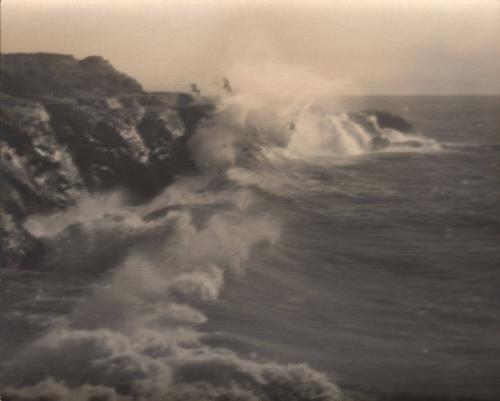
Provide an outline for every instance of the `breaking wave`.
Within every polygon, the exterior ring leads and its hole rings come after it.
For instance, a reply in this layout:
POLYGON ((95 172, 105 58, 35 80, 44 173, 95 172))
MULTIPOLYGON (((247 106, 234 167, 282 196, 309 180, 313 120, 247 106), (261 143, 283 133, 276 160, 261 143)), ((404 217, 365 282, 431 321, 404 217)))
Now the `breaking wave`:
POLYGON ((212 121, 201 128, 190 143, 201 171, 239 166, 248 166, 249 161, 264 160, 272 163, 281 160, 299 160, 316 163, 336 163, 348 160, 352 163, 353 157, 383 152, 429 152, 438 151, 442 148, 435 140, 425 137, 414 131, 410 124, 398 116, 388 115, 398 123, 408 124, 404 131, 391 127, 392 123, 381 125, 378 117, 384 117, 388 113, 378 112, 337 113, 324 112, 313 102, 285 102, 254 95, 237 95, 220 104, 218 112, 212 121))
POLYGON ((213 184, 211 179, 180 180, 150 203, 140 207, 126 208, 120 196, 87 198, 70 210, 49 217, 35 216, 26 222, 26 227, 45 242, 50 252, 45 269, 94 272, 92 290, 79 298, 69 316, 54 318, 47 333, 24 347, 10 363, 2 378, 2 397, 8 400, 97 400, 219 400, 337 400, 341 391, 325 376, 302 364, 281 364, 255 357, 242 357, 227 349, 210 347, 203 342, 203 333, 197 328, 208 319, 199 307, 200 303, 216 301, 227 276, 243 274, 253 248, 273 246, 280 237, 280 223, 267 214, 253 209, 252 195, 247 189, 235 188, 210 192, 206 187, 213 184))
POLYGON ((418 134, 381 126, 376 114, 324 113, 311 102, 279 103, 252 95, 235 95, 222 102, 216 115, 199 128, 189 144, 202 176, 180 179, 148 204, 130 207, 124 197, 116 194, 87 196, 73 208, 48 216, 33 216, 25 222, 26 229, 43 241, 48 253, 42 267, 47 270, 85 273, 69 314, 65 316, 54 315, 43 335, 21 348, 2 375, 2 397, 6 400, 205 400, 277 401, 346 399, 332 379, 304 364, 277 363, 254 355, 240 355, 231 350, 207 345, 201 327, 207 319, 202 306, 217 299, 229 276, 245 274, 255 248, 265 252, 280 240, 281 222, 261 207, 252 188, 261 179, 251 175, 256 166, 273 166, 276 181, 293 180, 279 165, 295 161, 311 163, 337 163, 380 152, 440 150, 437 143, 418 134))

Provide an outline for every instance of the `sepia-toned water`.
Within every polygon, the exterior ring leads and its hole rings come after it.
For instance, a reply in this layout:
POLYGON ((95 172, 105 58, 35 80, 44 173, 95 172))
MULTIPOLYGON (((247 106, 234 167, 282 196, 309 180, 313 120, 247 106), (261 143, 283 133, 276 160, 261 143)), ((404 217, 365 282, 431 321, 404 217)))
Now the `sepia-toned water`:
POLYGON ((237 97, 221 107, 213 120, 201 126, 191 143, 201 174, 182 177, 146 205, 130 206, 124 194, 112 193, 86 197, 75 207, 50 216, 34 216, 24 223, 29 232, 44 240, 48 255, 39 271, 3 271, 1 293, 0 381, 5 399, 43 399, 106 400, 394 400, 459 399, 492 400, 500 398, 500 115, 500 97, 363 97, 282 106, 237 97), (347 111, 384 110, 406 118, 416 129, 411 133, 379 129, 390 145, 377 151, 370 148, 370 134, 348 116, 347 111))

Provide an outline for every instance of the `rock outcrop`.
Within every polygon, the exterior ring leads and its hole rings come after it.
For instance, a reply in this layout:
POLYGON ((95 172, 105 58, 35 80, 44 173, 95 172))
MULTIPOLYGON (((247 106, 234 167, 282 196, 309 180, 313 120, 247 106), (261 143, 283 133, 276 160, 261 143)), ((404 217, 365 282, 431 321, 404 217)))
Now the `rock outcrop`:
MULTIPOLYGON (((388 138, 382 135, 382 132, 386 129, 397 131, 403 133, 412 133, 414 130, 413 126, 405 119, 401 116, 383 111, 373 110, 367 110, 367 111, 351 113, 350 118, 365 129, 369 133, 372 135, 370 146, 371 150, 376 151, 382 150, 393 144, 388 138)), ((418 147, 422 144, 413 141, 413 143, 408 142, 399 144, 415 147, 418 147)))
POLYGON ((369 132, 376 134, 381 129, 387 128, 399 131, 405 133, 409 133, 414 131, 412 124, 402 117, 388 112, 375 110, 366 110, 366 111, 350 113, 350 116, 355 122, 359 124, 369 132))
POLYGON ((104 58, 93 56, 80 60, 68 55, 38 53, 34 54, 6 54, 1 56, 1 178, 0 182, 2 217, 1 227, 2 266, 14 267, 24 265, 41 249, 41 245, 22 226, 23 219, 30 214, 48 212, 63 208, 73 203, 85 193, 120 187, 127 190, 137 202, 151 197, 166 185, 178 174, 195 168, 188 151, 187 141, 201 119, 208 116, 213 109, 212 105, 195 104, 189 95, 174 93, 148 93, 133 79, 117 71, 104 58))

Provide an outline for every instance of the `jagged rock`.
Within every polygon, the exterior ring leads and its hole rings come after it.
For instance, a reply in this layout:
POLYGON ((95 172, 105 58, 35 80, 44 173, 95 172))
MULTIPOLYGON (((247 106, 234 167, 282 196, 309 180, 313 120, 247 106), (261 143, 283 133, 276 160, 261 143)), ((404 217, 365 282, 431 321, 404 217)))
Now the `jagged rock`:
POLYGON ((42 253, 43 247, 42 242, 30 235, 23 227, 18 219, 3 209, 1 214, 0 235, 0 244, 1 248, 0 259, 0 265, 4 268, 14 268, 21 265, 29 267, 36 267, 37 260, 35 259, 42 253))
POLYGON ((68 55, 37 53, 2 55, 1 132, 1 209, 10 217, 2 218, 2 250, 10 267, 19 265, 38 249, 37 243, 22 226, 23 219, 33 213, 50 212, 72 204, 84 193, 119 187, 125 189, 138 201, 151 197, 169 183, 179 173, 196 167, 191 159, 187 142, 200 120, 210 114, 215 106, 193 104, 190 95, 174 93, 146 93, 135 80, 115 70, 110 63, 97 55, 80 60, 68 55))
POLYGON ((0 115, 1 132, 0 143, 2 187, 9 185, 16 190, 24 205, 28 208, 25 212, 32 210, 41 210, 63 206, 72 202, 77 196, 83 185, 78 171, 67 149, 58 142, 51 127, 50 116, 42 104, 28 100, 1 95, 2 109, 0 115))

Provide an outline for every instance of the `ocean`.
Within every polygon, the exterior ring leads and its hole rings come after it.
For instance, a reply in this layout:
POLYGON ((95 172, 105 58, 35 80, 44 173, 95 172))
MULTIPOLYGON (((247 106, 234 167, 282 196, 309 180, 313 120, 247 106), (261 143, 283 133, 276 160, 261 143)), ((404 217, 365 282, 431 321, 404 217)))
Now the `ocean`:
POLYGON ((89 195, 73 208, 50 215, 31 216, 24 226, 47 244, 47 268, 37 271, 4 269, 0 294, 3 340, 0 344, 1 376, 6 386, 2 399, 36 399, 34 393, 50 399, 101 400, 500 400, 500 96, 384 96, 350 97, 281 104, 235 96, 221 103, 214 117, 200 126, 190 144, 200 172, 178 177, 174 183, 144 205, 129 204, 126 194, 115 192, 89 195), (374 149, 369 132, 350 114, 364 110, 381 110, 402 117, 415 128, 408 132, 378 126, 376 118, 369 119, 384 142, 374 149))

